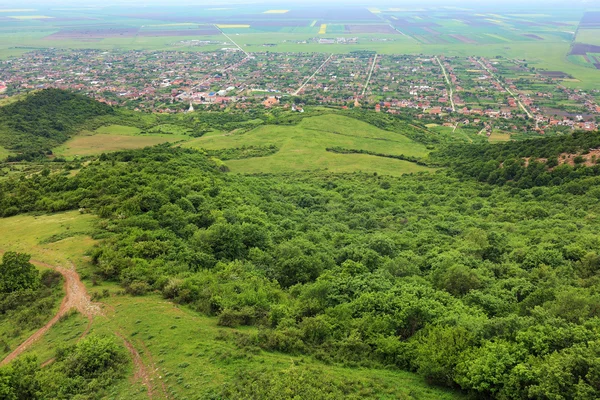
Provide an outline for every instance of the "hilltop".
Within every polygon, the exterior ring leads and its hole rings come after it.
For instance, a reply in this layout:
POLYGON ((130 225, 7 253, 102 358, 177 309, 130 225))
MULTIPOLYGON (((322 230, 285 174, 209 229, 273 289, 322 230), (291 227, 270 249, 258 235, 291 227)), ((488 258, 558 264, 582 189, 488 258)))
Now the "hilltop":
POLYGON ((72 135, 80 130, 93 119, 97 117, 113 114, 114 110, 109 106, 84 96, 67 91, 55 89, 49 89, 36 92, 16 101, 0 107, 0 146, 17 153, 16 159, 30 159, 41 154, 48 154, 52 148, 66 141, 72 135))

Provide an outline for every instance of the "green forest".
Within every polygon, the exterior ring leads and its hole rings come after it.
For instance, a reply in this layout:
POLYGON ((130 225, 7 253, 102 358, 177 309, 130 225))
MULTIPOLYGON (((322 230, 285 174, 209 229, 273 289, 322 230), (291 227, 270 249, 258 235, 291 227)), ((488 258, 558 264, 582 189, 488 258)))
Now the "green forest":
POLYGON ((32 160, 42 154, 51 154, 51 148, 62 143, 79 130, 92 118, 111 114, 115 111, 110 107, 81 95, 56 89, 48 89, 27 97, 23 100, 12 103, 0 108, 0 145, 18 152, 19 156, 14 156, 11 160, 32 160))
MULTIPOLYGON (((74 174, 65 171, 6 176, 0 182, 0 216, 77 210, 101 217, 93 236, 100 241, 91 252, 94 280, 118 283, 130 297, 154 293, 204 315, 214 316, 221 327, 255 327, 234 340, 257 349, 312 357, 325 364, 412 371, 431 384, 460 390, 476 399, 600 399, 600 188, 600 168, 585 161, 559 165, 562 154, 576 154, 582 157, 600 145, 600 132, 493 145, 435 143, 426 136, 420 140, 438 146, 426 163, 440 167, 434 172, 391 177, 357 172, 345 174, 322 172, 248 175, 228 173, 221 160, 260 156, 277 148, 247 148, 211 153, 166 144, 144 149, 109 153, 91 159, 74 174)), ((50 369, 39 369, 31 359, 0 369, 0 397, 9 399, 36 398, 64 398, 79 392, 83 397, 121 377, 127 361, 111 339, 90 336, 73 347, 61 349, 50 369), (57 394, 60 387, 69 387, 69 394, 57 394), (42 387, 40 382, 69 382, 42 387)), ((270 398, 275 383, 260 375, 249 375, 217 398, 270 398)), ((32 301, 23 291, 51 291, 53 284, 28 272, 22 280, 0 286, 0 292, 32 301)), ((309 391, 310 383, 297 398, 342 398, 344 390, 313 372, 302 378, 331 392, 309 391)), ((12 253, 4 263, 26 265, 27 261, 12 253)), ((15 311, 3 300, 0 318, 15 311)))

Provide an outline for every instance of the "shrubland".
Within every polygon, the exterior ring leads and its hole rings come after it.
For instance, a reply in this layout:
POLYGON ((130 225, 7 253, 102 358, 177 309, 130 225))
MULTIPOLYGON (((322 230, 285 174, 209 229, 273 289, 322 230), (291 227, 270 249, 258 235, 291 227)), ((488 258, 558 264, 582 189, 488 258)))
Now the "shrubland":
POLYGON ((76 133, 94 118, 116 113, 111 107, 82 95, 56 89, 47 89, 28 96, 13 103, 0 107, 0 145, 19 154, 8 157, 12 160, 32 160, 46 154, 51 154, 51 148, 63 143, 72 135, 76 133))
MULTIPOLYGON (((433 384, 457 388, 484 398, 598 398, 600 311, 599 281, 598 198, 592 188, 599 183, 596 167, 562 165, 562 180, 534 188, 509 175, 505 181, 481 182, 464 166, 495 161, 497 174, 508 168, 495 154, 508 154, 512 157, 538 157, 570 151, 562 141, 583 140, 577 135, 570 139, 560 138, 484 147, 454 147, 435 160, 447 169, 397 178, 360 173, 346 174, 312 173, 237 175, 222 172, 223 166, 200 152, 163 145, 142 150, 105 154, 87 164, 74 176, 59 173, 7 178, 0 183, 0 210, 5 216, 25 212, 50 212, 72 209, 96 213, 103 219, 95 236, 103 240, 91 253, 97 280, 117 281, 129 294, 139 296, 154 292, 206 315, 215 316, 223 327, 255 326, 235 340, 264 349, 294 354, 308 354, 325 363, 416 371, 433 384)), ((268 395, 268 381, 252 389, 245 382, 253 379, 250 372, 226 390, 234 397, 268 395)), ((535 163, 515 162, 523 176, 540 167, 535 163)), ((589 134, 576 151, 588 151, 599 134, 589 134)), ((329 386, 333 397, 343 393, 343 387, 329 386)), ((559 172, 549 166, 543 171, 551 175, 559 172)), ((288 385, 283 377, 276 385, 288 385)))
POLYGON ((0 397, 8 400, 29 399, 64 399, 68 398, 97 399, 105 398, 107 388, 124 377, 129 363, 127 355, 123 347, 118 344, 115 339, 109 337, 89 336, 73 345, 60 347, 57 351, 55 359, 50 365, 41 368, 35 356, 26 356, 15 361, 8 366, 0 368, 0 397))

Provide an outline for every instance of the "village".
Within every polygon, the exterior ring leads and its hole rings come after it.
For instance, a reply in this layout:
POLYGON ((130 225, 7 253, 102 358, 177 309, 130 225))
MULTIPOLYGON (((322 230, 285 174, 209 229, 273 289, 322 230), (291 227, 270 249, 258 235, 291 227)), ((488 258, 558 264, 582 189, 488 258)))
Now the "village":
POLYGON ((141 111, 169 113, 186 112, 200 108, 217 109, 251 109, 255 107, 292 107, 296 111, 304 111, 303 105, 315 105, 353 108, 358 107, 417 118, 425 122, 448 126, 478 127, 478 132, 490 134, 494 128, 511 133, 535 132, 541 134, 571 130, 596 130, 600 121, 600 94, 597 90, 586 92, 563 85, 564 74, 531 68, 525 60, 494 58, 394 55, 381 55, 366 51, 357 51, 346 54, 249 52, 234 48, 224 48, 216 52, 62 50, 50 49, 31 52, 17 58, 0 61, 0 98, 50 87, 79 91, 106 103, 141 111))

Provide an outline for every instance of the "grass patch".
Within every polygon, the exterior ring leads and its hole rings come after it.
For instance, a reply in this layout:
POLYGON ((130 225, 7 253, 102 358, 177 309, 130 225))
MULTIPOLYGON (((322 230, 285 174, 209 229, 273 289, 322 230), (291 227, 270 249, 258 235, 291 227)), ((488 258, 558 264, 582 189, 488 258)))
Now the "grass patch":
POLYGON ((99 128, 93 132, 84 132, 72 138, 62 145, 54 149, 54 153, 59 156, 70 157, 95 155, 107 152, 140 148, 156 145, 161 143, 188 140, 190 136, 185 136, 186 128, 162 125, 157 128, 156 133, 153 131, 151 135, 147 134, 141 134, 141 130, 135 127, 116 125, 110 125, 99 128))
POLYGON ((89 321, 81 314, 73 311, 69 313, 56 324, 31 348, 24 353, 25 354, 37 356, 39 362, 43 363, 53 358, 58 347, 75 344, 79 340, 86 329, 89 321))
POLYGON ((129 126, 117 125, 107 125, 109 126, 104 126, 97 129, 94 133, 102 134, 125 135, 135 135, 140 134, 141 130, 138 128, 129 126))
MULTIPOLYGON (((143 349, 142 357, 145 362, 155 364, 157 368, 155 380, 157 385, 162 381, 172 398, 182 398, 193 392, 200 399, 221 394, 224 386, 235 385, 240 378, 240 373, 260 374, 264 378, 273 378, 292 368, 316 370, 330 381, 343 382, 348 379, 360 381, 378 390, 377 398, 457 399, 463 397, 457 393, 428 386, 421 377, 407 372, 372 369, 355 369, 323 364, 308 357, 292 356, 286 354, 266 352, 244 343, 245 336, 255 328, 235 329, 218 327, 216 318, 204 317, 183 307, 179 307, 154 296, 138 298, 114 296, 103 300, 114 310, 107 319, 98 318, 92 327, 92 333, 109 334, 116 331, 120 332, 138 349, 143 349)), ((125 382, 114 388, 114 394, 122 398, 143 398, 147 394, 139 383, 125 382)))
POLYGON ((8 150, 0 146, 0 161, 6 159, 9 155, 13 154, 8 150))
POLYGON ((491 143, 506 142, 511 140, 511 135, 505 132, 493 131, 491 135, 489 136, 488 141, 491 143))
POLYGON ((31 254, 33 258, 54 265, 68 266, 71 262, 79 266, 85 264, 86 259, 85 253, 95 242, 92 238, 82 233, 91 231, 98 217, 88 214, 81 214, 76 211, 67 212, 41 216, 27 215, 21 215, 0 219, 0 232, 11 232, 0 236, 0 249, 7 251, 14 251, 31 254), (57 241, 47 240, 51 238, 55 238, 65 236, 62 240, 57 241), (71 231, 78 234, 71 236, 71 231))

